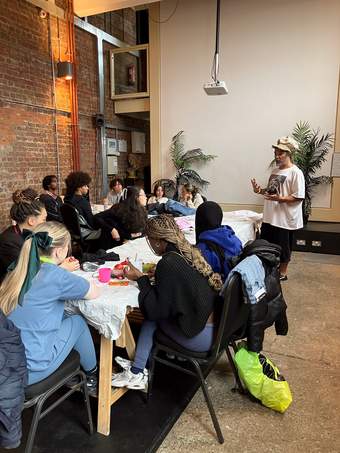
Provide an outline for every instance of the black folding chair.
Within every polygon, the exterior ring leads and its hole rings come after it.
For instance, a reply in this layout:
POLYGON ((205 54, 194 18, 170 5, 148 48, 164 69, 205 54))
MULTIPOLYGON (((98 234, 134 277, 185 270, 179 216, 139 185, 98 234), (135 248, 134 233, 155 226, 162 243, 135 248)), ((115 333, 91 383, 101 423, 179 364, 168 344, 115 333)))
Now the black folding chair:
POLYGON ((82 390, 86 407, 88 419, 89 431, 91 436, 93 433, 93 424, 87 385, 86 374, 80 370, 80 359, 78 351, 72 350, 68 357, 56 371, 45 379, 37 383, 26 387, 25 392, 25 398, 24 409, 35 406, 34 412, 26 444, 25 453, 31 453, 39 421, 77 390, 82 390), (68 391, 51 404, 43 411, 43 406, 50 396, 75 377, 80 379, 68 391))
POLYGON ((69 230, 72 239, 72 243, 78 244, 82 252, 94 251, 99 248, 98 243, 98 238, 96 237, 92 239, 90 236, 88 238, 84 238, 81 229, 78 212, 76 208, 70 204, 64 203, 61 207, 61 212, 65 226, 69 230))
POLYGON ((229 347, 230 345, 236 352, 236 341, 245 338, 249 311, 249 305, 244 303, 242 287, 242 282, 238 274, 234 274, 229 281, 223 293, 223 299, 221 298, 222 307, 216 337, 213 345, 210 351, 198 353, 185 349, 159 330, 155 332, 154 347, 151 355, 150 362, 148 394, 148 398, 151 396, 154 373, 154 369, 156 361, 169 366, 190 375, 197 377, 200 383, 219 442, 222 444, 224 440, 208 390, 205 378, 216 363, 221 355, 225 351, 237 384, 239 391, 244 394, 243 387, 238 375, 229 347), (160 352, 169 354, 186 359, 186 361, 194 371, 172 360, 167 359, 164 354, 159 355, 160 352))

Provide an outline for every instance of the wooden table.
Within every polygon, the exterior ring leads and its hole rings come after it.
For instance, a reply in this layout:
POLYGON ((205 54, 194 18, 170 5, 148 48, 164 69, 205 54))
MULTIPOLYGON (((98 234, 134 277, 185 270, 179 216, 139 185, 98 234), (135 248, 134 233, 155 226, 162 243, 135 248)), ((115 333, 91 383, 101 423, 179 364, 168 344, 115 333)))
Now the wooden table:
MULTIPOLYGON (((110 419, 111 405, 115 403, 119 398, 125 394, 128 389, 126 388, 111 388, 112 372, 112 363, 113 341, 101 335, 100 352, 99 373, 98 406, 97 431, 102 434, 108 436, 110 433, 110 419)), ((130 325, 127 316, 122 328, 120 337, 116 341, 116 345, 126 349, 129 358, 133 360, 135 353, 135 341, 131 331, 130 325)))

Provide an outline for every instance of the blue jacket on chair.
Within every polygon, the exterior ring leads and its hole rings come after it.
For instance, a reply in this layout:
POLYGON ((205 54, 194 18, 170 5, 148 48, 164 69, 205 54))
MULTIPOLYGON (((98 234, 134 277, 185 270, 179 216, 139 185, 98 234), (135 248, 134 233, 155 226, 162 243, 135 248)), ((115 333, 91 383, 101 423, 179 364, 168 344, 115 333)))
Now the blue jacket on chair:
POLYGON ((226 225, 224 225, 215 229, 202 232, 199 236, 197 246, 200 250, 207 261, 210 264, 214 271, 221 274, 223 281, 226 279, 230 271, 229 259, 240 254, 242 250, 242 244, 239 238, 235 234, 232 228, 226 225), (219 254, 215 248, 214 245, 222 252, 224 260, 220 259, 219 254))
POLYGON ((25 351, 24 346, 21 339, 20 332, 10 320, 9 321, 0 309, 0 447, 5 447, 14 448, 20 444, 22 432, 21 421, 21 413, 23 408, 24 398, 24 389, 27 383, 27 371, 25 351))

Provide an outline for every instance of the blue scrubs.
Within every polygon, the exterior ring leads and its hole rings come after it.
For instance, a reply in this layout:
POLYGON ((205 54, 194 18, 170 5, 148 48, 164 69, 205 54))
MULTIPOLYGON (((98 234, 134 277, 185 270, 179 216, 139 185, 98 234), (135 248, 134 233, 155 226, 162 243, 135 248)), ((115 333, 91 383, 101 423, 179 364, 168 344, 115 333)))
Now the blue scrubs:
POLYGON ((64 316, 64 301, 72 299, 83 299, 89 289, 89 282, 83 278, 69 272, 53 264, 43 263, 38 273, 33 279, 31 287, 25 295, 22 305, 18 305, 14 311, 10 313, 8 317, 21 330, 21 336, 25 349, 29 376, 28 381, 29 385, 45 378, 54 372, 62 363, 73 348, 79 351, 83 368, 87 371, 96 366, 95 353, 91 336, 85 320, 78 315, 68 317, 64 316))

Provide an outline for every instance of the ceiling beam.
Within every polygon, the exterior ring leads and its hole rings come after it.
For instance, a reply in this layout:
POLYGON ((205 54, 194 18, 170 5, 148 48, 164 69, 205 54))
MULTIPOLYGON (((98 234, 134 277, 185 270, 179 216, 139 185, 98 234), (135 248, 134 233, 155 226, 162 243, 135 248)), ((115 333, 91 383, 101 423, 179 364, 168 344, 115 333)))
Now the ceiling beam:
POLYGON ((74 0, 74 8, 75 14, 80 17, 84 17, 99 14, 106 12, 127 8, 133 7, 150 3, 154 2, 156 0, 93 0, 74 0))

